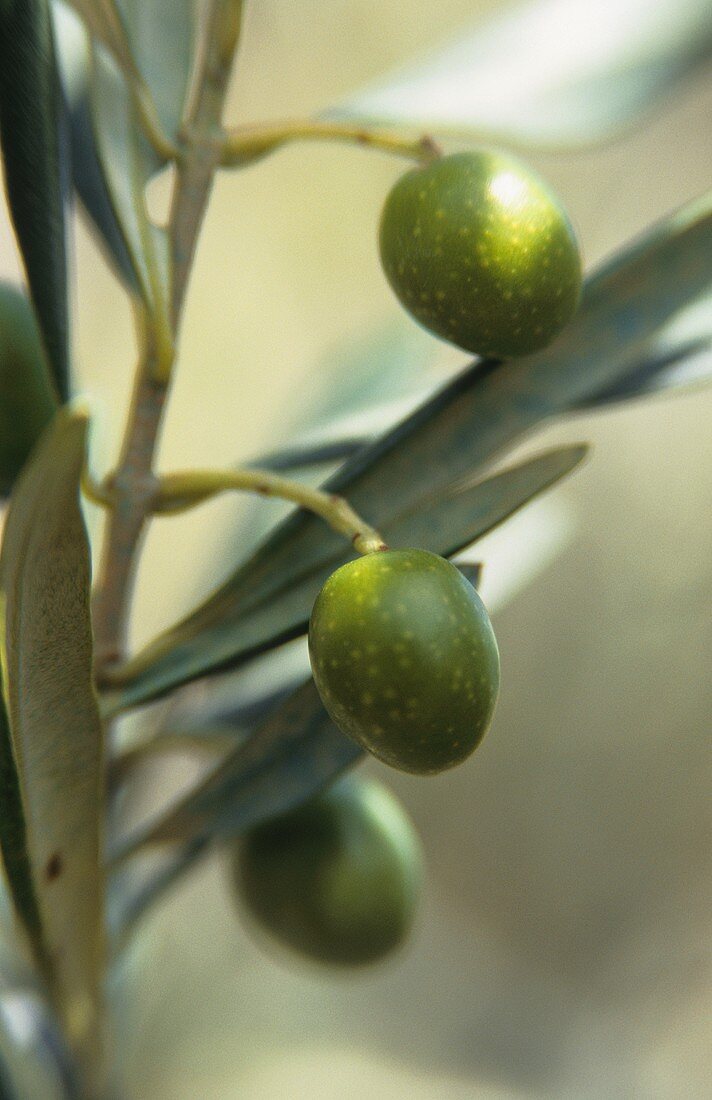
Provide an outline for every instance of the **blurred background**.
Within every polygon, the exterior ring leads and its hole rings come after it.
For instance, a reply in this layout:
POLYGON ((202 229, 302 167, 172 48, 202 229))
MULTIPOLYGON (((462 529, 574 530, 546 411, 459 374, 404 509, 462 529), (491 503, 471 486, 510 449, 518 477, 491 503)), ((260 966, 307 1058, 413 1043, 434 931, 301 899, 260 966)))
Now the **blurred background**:
MULTIPOLYGON (((420 919, 409 947, 381 969, 346 977, 267 957, 250 942, 236 916, 224 863, 217 856, 186 881, 147 923, 134 953, 126 1019, 126 1076, 133 1095, 161 1100, 307 1100, 575 1097, 701 1098, 710 1094, 710 728, 712 717, 712 389, 699 388, 556 422, 527 442, 527 450, 590 439, 595 450, 584 468, 482 545, 485 581, 502 655, 503 688, 494 725, 476 756, 460 770, 426 781, 365 765, 399 795, 419 829, 426 855, 427 879, 420 919)), ((322 372, 336 373, 349 348, 375 329, 410 327, 415 356, 431 354, 444 379, 468 357, 442 347, 403 318, 379 267, 375 234, 382 201, 404 164, 385 155, 338 145, 307 144, 286 149, 242 173, 224 173, 216 188, 193 274, 176 382, 160 455, 162 468, 229 464, 280 443, 318 399, 322 372)), ((228 114, 232 123, 308 115, 501 6, 491 0, 329 0, 261 0, 250 5, 228 114)), ((709 70, 625 138, 588 152, 526 156, 558 190, 579 232, 587 268, 659 217, 709 187, 712 164, 712 79, 709 70)), ((82 384, 96 411, 94 465, 104 471, 116 453, 133 365, 133 339, 127 302, 82 221, 76 237, 75 346, 82 384)), ((146 548, 138 589, 134 641, 140 644, 187 610, 227 572, 242 552, 233 537, 240 504, 223 499, 186 517, 156 522, 146 548)), ((18 272, 7 218, 0 220, 0 275, 18 272)), ((160 211, 168 183, 152 184, 151 203, 160 211)))

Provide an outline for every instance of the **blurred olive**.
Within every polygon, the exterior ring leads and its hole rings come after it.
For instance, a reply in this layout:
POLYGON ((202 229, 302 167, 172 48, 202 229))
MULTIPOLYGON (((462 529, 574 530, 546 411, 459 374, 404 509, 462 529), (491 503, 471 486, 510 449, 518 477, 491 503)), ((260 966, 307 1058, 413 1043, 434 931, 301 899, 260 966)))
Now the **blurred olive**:
POLYGON ((348 778, 297 809, 255 828, 235 847, 234 878, 239 900, 256 926, 304 956, 331 965, 357 966, 378 961, 402 943, 412 924, 421 874, 420 846, 411 823, 395 798, 377 783, 348 778))

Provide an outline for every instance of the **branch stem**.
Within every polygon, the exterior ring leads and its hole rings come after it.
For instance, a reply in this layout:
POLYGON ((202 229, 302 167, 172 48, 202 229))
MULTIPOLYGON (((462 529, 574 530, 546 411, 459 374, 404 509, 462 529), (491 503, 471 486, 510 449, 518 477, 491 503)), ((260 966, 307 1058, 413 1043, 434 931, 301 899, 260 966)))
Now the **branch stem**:
POLYGON ((139 310, 140 360, 120 458, 115 472, 106 482, 112 498, 94 601, 94 625, 97 681, 102 684, 111 668, 125 657, 128 620, 139 552, 160 484, 152 469, 171 379, 174 353, 193 256, 219 160, 219 144, 215 135, 221 133, 221 115, 234 53, 239 35, 241 5, 238 0, 210 0, 205 39, 196 72, 197 95, 188 121, 177 161, 178 170, 168 228, 171 262, 170 342, 163 331, 163 318, 139 310))

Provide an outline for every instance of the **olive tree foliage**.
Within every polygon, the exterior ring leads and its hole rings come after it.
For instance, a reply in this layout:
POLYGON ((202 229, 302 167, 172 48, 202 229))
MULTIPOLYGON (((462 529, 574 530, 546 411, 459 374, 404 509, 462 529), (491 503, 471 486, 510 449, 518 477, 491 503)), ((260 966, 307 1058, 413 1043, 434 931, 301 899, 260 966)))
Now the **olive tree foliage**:
MULTIPOLYGON (((168 900, 170 887, 216 846, 273 834, 269 823, 291 813, 307 832, 342 812, 372 815, 350 821, 349 843, 397 843, 380 795, 346 796, 322 812, 304 810, 363 756, 363 744, 342 733, 286 643, 306 635, 314 602, 333 571, 382 546, 421 549, 447 559, 459 553, 573 470, 587 453, 585 445, 558 448, 507 464, 506 452, 546 421, 705 377, 712 363, 709 301, 712 278, 712 194, 668 215, 585 276, 577 311, 550 345, 514 359, 478 356, 439 389, 407 347, 372 344, 325 384, 322 423, 278 452, 239 468, 155 474, 154 451, 166 415, 190 270, 216 174, 260 170, 272 150, 307 140, 351 142, 423 167, 447 154, 450 143, 475 149, 488 141, 526 158, 526 148, 571 149, 610 139, 633 125, 709 58, 712 40, 707 0, 528 0, 462 32, 454 42, 309 117, 231 128, 223 111, 228 80, 241 51, 251 49, 240 0, 0 0, 0 131, 7 201, 25 274, 24 286, 0 285, 0 487, 6 507, 1 557, 0 847, 9 902, 3 981, 23 996, 32 1038, 20 1052, 2 1016, 1 1094, 101 1098, 118 1095, 120 1054, 110 1041, 113 977, 145 914, 168 900), (126 635, 142 538, 154 515, 178 513, 225 491, 249 491, 290 501, 296 508, 248 554, 237 545, 229 577, 204 602, 137 653, 127 651, 126 635), (139 354, 119 466, 97 480, 86 450, 93 410, 75 402, 70 338, 71 236, 78 202, 83 205, 134 313, 139 354), (168 760, 176 749, 212 760, 208 773, 167 810, 140 826, 126 811, 146 761, 168 760), (386 393, 418 398, 407 417, 386 423, 374 406, 362 435, 342 437, 334 427, 346 411, 386 393), (129 749, 117 747, 113 726, 122 716, 163 697, 167 705, 129 749), (175 168, 169 220, 159 227, 147 212, 146 185, 169 163, 175 168), (80 503, 83 496, 107 510, 103 546, 93 564, 80 503), (559 48, 561 20, 569 27, 566 52, 559 48), (596 50, 586 31, 596 22, 596 50)), ((411 908, 413 883, 403 863, 383 858, 403 887, 378 908, 398 927, 411 908)), ((285 937, 301 945, 315 943, 314 894, 295 885, 306 915, 285 937)), ((282 866, 259 847, 252 846, 255 867, 282 866)), ((460 567, 470 586, 479 583, 480 564, 460 567)), ((358 957, 374 954, 369 932, 358 957)), ((277 914, 262 897, 257 910, 277 914)))

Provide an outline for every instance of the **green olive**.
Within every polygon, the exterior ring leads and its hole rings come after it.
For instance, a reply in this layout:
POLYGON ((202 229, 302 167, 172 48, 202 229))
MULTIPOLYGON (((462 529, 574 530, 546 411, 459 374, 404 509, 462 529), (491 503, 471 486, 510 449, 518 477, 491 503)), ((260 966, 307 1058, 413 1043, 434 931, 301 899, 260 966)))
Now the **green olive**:
POLYGON ((386 201, 380 225, 380 248, 382 265, 393 290, 407 311, 429 331, 471 352, 494 357, 524 356, 547 345, 567 323, 577 308, 581 285, 580 255, 573 229, 558 199, 542 179, 517 159, 496 151, 482 150, 445 156, 407 173, 394 185, 386 201))
POLYGON ((234 874, 239 899, 256 926, 308 958, 330 964, 356 966, 377 961, 401 944, 412 924, 421 873, 420 847, 410 822, 394 797, 376 782, 347 779, 297 809, 255 828, 240 842, 235 851, 234 874))
POLYGON ((314 603, 309 630, 309 650, 314 679, 324 705, 337 726, 382 761, 401 770, 418 774, 433 774, 460 763, 475 749, 489 726, 499 686, 499 657, 495 637, 486 609, 475 590, 450 561, 421 549, 378 551, 342 566, 329 577, 314 603))
POLYGON ((7 494, 37 441, 56 411, 57 402, 46 363, 38 328, 31 305, 23 293, 9 283, 0 283, 0 494, 7 494))

